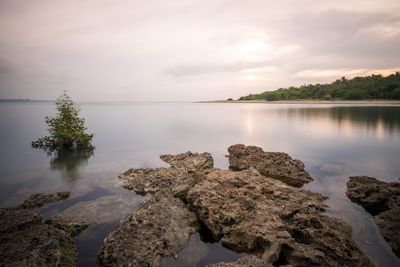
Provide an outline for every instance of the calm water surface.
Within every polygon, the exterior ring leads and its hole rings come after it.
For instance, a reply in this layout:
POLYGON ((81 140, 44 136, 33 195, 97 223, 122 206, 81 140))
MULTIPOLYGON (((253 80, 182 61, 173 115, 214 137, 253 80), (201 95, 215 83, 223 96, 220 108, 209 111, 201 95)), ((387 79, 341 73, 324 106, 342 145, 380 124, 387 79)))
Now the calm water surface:
MULTIPOLYGON (((81 103, 81 115, 85 117, 90 132, 95 133, 94 144, 96 148, 93 154, 60 155, 56 158, 47 157, 46 153, 30 148, 31 141, 46 134, 45 116, 55 114, 54 103, 0 103, 0 207, 11 206, 19 203, 33 193, 66 190, 73 192, 70 199, 42 209, 44 216, 60 213, 93 221, 92 225, 75 239, 79 253, 78 264, 82 266, 95 265, 96 255, 104 238, 115 226, 122 217, 136 209, 143 197, 122 188, 117 176, 128 168, 167 166, 157 156, 166 153, 179 153, 187 151, 212 153, 216 167, 224 168, 228 167, 226 156, 228 146, 238 143, 261 146, 268 151, 283 151, 303 161, 315 180, 304 188, 329 196, 327 214, 343 219, 353 227, 353 239, 377 266, 400 266, 400 261, 392 252, 381 236, 370 215, 361 208, 348 200, 345 194, 348 177, 354 175, 370 175, 386 181, 400 181, 400 107, 396 106, 279 104, 211 104, 189 103, 81 103)), ((186 254, 196 261, 190 265, 201 266, 208 263, 229 259, 233 260, 239 256, 217 244, 205 242, 195 234, 180 258, 184 259, 186 254)))

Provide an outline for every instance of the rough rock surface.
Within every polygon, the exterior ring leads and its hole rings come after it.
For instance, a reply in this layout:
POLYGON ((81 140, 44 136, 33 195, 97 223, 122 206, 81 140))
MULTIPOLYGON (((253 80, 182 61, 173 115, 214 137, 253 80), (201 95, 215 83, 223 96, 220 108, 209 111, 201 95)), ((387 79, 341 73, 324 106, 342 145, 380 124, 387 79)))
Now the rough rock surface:
MULTIPOLYGON (((319 212, 324 209, 323 199, 321 195, 288 186, 274 179, 267 178, 254 169, 237 172, 214 169, 204 171, 204 177, 188 192, 187 199, 189 204, 198 217, 209 229, 217 240, 221 240, 223 245, 239 252, 247 252, 257 256, 262 260, 260 266, 266 262, 275 266, 289 264, 295 266, 371 266, 369 259, 362 254, 351 238, 351 228, 340 220, 328 217, 319 212)), ((247 265, 240 261, 257 260, 253 258, 251 259, 239 260, 238 265, 232 266, 252 266, 253 263, 247 265)))
POLYGON ((374 220, 379 228, 382 235, 392 248, 393 252, 400 257, 400 237, 399 233, 400 223, 400 183, 394 183, 396 182, 389 183, 377 180, 376 178, 364 176, 357 176, 355 177, 351 177, 347 185, 348 188, 346 194, 352 201, 364 207, 372 215, 374 215, 374 220))
POLYGON ((32 196, 21 205, 13 208, 0 208, 0 266, 75 266, 77 252, 72 237, 85 227, 79 223, 68 220, 64 220, 58 219, 45 221, 37 212, 32 210, 31 208, 39 207, 47 203, 56 201, 58 199, 63 199, 64 193, 56 193, 58 194, 47 195, 41 194, 32 196))
POLYGON ((168 163, 173 167, 191 173, 203 169, 213 168, 213 159, 210 153, 205 152, 200 154, 198 153, 193 153, 189 151, 188 152, 174 155, 169 154, 165 155, 161 155, 160 158, 164 161, 168 163))
POLYGON ((369 212, 373 215, 389 210, 400 205, 400 183, 389 183, 377 180, 376 178, 364 176, 354 176, 356 177, 351 177, 347 184, 348 189, 346 193, 349 198, 354 202, 362 206, 369 212))
POLYGON ((313 180, 309 174, 304 168, 304 164, 299 160, 291 158, 288 154, 281 152, 264 152, 262 148, 254 146, 246 146, 242 144, 231 145, 228 149, 229 155, 229 162, 231 170, 244 170, 252 167, 258 170, 261 174, 281 181, 291 186, 300 187, 304 184, 313 180))
POLYGON ((172 168, 140 169, 131 169, 119 176, 123 181, 123 186, 128 189, 134 190, 136 193, 144 195, 147 193, 153 194, 159 191, 163 191, 168 190, 172 191, 176 196, 185 196, 188 190, 195 184, 195 180, 193 176, 182 170, 178 169, 172 168))
POLYGON ((199 170, 208 169, 213 167, 213 159, 210 153, 194 153, 190 152, 174 155, 163 155, 159 157, 172 166, 169 168, 160 168, 130 169, 119 176, 123 181, 123 186, 128 189, 133 190, 137 193, 143 195, 147 193, 153 194, 159 191, 163 191, 167 190, 172 191, 175 196, 185 200, 187 191, 197 182, 195 175, 190 174, 199 170))
POLYGON ((224 246, 236 251, 250 253, 235 262, 213 264, 209 266, 253 267, 264 266, 371 266, 369 259, 362 253, 351 238, 351 228, 340 220, 328 217, 321 213, 325 208, 323 195, 296 188, 312 180, 301 162, 293 159, 285 153, 268 153, 257 147, 247 147, 242 144, 229 147, 231 169, 237 171, 212 169, 212 160, 197 160, 200 154, 209 158, 208 153, 198 154, 188 152, 183 154, 161 156, 162 159, 171 164, 171 168, 141 169, 131 169, 120 176, 126 187, 142 194, 150 193, 155 194, 134 213, 119 225, 117 229, 106 238, 99 256, 99 263, 106 266, 118 266, 130 264, 130 266, 158 266, 171 263, 171 257, 188 245, 189 235, 195 231, 200 220, 208 229, 216 240, 220 240, 224 246))
POLYGON ((196 231, 197 223, 195 214, 189 211, 182 201, 164 192, 159 192, 146 201, 142 203, 136 212, 120 223, 116 230, 107 236, 104 242, 99 255, 99 264, 103 266, 160 266, 161 257, 175 255, 179 250, 183 249, 188 242, 190 234, 192 234, 196 231))

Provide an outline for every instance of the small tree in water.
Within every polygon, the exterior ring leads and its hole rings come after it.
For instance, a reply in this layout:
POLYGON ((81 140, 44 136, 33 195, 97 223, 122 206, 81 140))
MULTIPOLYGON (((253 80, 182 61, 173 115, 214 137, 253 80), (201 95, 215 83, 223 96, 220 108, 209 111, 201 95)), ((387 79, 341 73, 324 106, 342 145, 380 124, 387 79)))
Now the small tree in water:
POLYGON ((93 134, 86 133, 87 128, 85 125, 85 119, 78 117, 79 110, 64 90, 63 95, 57 99, 56 104, 58 113, 57 113, 56 117, 50 117, 46 116, 45 121, 49 126, 48 130, 50 135, 40 138, 37 140, 32 142, 32 147, 45 150, 49 153, 64 151, 85 150, 93 150, 94 148, 91 143, 93 136, 93 134))

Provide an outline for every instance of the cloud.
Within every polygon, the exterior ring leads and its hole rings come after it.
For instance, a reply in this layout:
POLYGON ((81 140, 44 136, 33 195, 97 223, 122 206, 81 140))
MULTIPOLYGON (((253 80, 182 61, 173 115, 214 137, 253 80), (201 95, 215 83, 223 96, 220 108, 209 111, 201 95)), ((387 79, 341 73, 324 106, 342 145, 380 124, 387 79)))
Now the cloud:
POLYGON ((381 0, 348 0, 326 1, 301 0, 293 1, 285 0, 272 2, 261 0, 238 1, 232 0, 180 0, 171 2, 158 0, 139 1, 117 0, 60 1, 42 0, 28 6, 24 0, 5 0, 0 2, 0 88, 2 97, 17 98, 56 98, 63 89, 68 88, 73 96, 78 100, 194 100, 235 97, 256 91, 306 83, 323 82, 349 75, 385 71, 399 67, 400 57, 400 0, 386 0, 384 5, 381 0))

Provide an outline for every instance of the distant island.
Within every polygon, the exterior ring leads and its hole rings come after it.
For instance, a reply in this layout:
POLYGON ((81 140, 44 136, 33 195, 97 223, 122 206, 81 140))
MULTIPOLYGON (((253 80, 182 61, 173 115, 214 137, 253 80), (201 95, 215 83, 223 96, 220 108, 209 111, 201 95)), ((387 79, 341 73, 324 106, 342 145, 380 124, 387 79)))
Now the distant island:
POLYGON ((54 102, 51 100, 39 100, 23 99, 0 99, 0 102, 54 102))
POLYGON ((400 72, 384 77, 381 75, 374 75, 363 77, 356 77, 352 79, 347 79, 344 77, 328 84, 311 84, 298 87, 280 88, 273 91, 267 91, 257 94, 250 94, 246 96, 242 96, 237 100, 242 101, 256 100, 277 101, 316 100, 400 100, 400 72))

